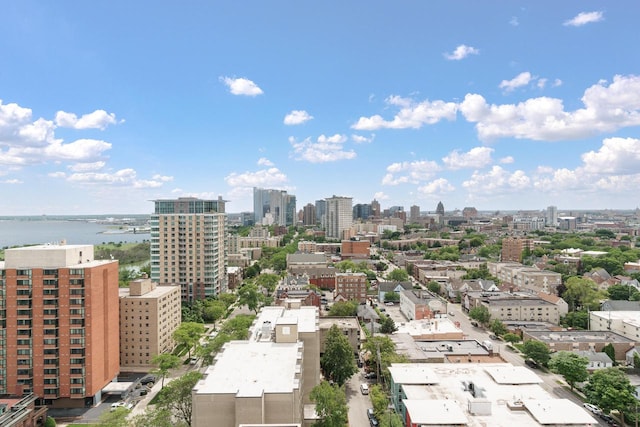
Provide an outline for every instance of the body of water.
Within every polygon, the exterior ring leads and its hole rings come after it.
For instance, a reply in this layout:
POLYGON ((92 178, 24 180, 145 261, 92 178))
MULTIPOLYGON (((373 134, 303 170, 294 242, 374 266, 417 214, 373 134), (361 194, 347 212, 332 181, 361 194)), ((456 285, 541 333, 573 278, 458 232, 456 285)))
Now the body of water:
POLYGON ((84 244, 97 245, 112 242, 117 243, 142 242, 150 239, 147 221, 149 216, 113 217, 46 217, 0 217, 0 248, 35 244, 58 243, 64 241, 68 244, 84 244), (136 233, 130 232, 135 227, 136 233))

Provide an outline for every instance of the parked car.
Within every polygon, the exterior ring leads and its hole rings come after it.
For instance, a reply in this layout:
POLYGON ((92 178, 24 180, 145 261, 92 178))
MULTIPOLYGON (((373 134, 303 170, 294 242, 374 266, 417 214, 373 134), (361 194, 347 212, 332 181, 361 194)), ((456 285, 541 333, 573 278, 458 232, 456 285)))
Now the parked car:
POLYGON ((125 404, 124 402, 120 401, 119 402, 115 402, 111 404, 111 406, 110 411, 112 412, 119 408, 119 407, 123 407, 125 404))
POLYGON ((598 416, 608 424, 612 426, 616 426, 618 425, 614 418, 611 415, 607 414, 601 412, 598 416))
POLYGON ((364 375, 365 379, 376 379, 377 377, 377 373, 375 372, 369 372, 364 375))
POLYGON ((529 359, 527 359, 526 361, 525 359, 525 364, 531 368, 536 369, 540 368, 539 367, 538 363, 533 360, 529 359))
POLYGON ((394 306, 394 303, 389 301, 390 302, 385 302, 385 305, 390 306, 394 306))
POLYGON ((367 411, 367 416, 369 420, 370 424, 371 427, 376 427, 379 425, 378 421, 375 416, 373 409, 374 408, 368 408, 367 411))
POLYGON ((583 406, 588 410, 594 414, 598 415, 602 414, 602 410, 598 407, 595 405, 588 403, 584 403, 584 405, 583 406))
POLYGON ((363 382, 360 386, 361 393, 364 395, 368 395, 369 393, 369 389, 368 384, 364 383, 363 382))
POLYGON ((154 375, 147 375, 140 380, 140 384, 147 386, 153 386, 153 385, 156 381, 156 376, 154 375))

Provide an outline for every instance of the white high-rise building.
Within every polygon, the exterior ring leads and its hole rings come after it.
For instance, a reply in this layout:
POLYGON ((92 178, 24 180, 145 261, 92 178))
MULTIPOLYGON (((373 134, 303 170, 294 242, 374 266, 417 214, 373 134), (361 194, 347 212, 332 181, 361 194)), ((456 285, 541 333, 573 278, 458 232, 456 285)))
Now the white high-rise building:
POLYGON ((558 225, 558 216, 557 207, 555 206, 548 206, 546 212, 546 216, 545 218, 547 227, 548 226, 557 227, 558 225))
POLYGON ((327 238, 331 238, 340 239, 344 238, 343 232, 351 228, 353 220, 352 198, 349 197, 334 196, 326 199, 325 233, 327 238))

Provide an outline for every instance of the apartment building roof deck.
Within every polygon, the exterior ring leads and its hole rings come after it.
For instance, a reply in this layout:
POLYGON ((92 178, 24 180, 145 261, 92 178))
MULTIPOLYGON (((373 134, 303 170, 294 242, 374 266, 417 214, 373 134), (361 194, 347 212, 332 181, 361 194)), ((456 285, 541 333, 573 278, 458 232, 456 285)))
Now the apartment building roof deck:
POLYGON ((232 394, 238 397, 260 397, 265 393, 291 393, 292 390, 300 388, 302 343, 273 343, 242 341, 231 341, 224 346, 222 351, 217 355, 215 364, 208 367, 204 378, 198 382, 194 388, 194 394, 232 394))

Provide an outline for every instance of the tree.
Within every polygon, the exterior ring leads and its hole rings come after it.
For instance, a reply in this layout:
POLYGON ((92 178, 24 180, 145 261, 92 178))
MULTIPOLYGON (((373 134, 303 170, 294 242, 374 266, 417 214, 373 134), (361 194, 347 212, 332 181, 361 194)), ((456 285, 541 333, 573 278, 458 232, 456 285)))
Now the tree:
POLYGON ((440 284, 434 281, 430 281, 427 285, 427 289, 433 293, 438 294, 439 294, 441 290, 440 284))
POLYGON ((228 309, 233 303, 235 303, 237 298, 236 295, 229 293, 220 293, 218 297, 219 301, 223 302, 224 303, 226 308, 228 309))
POLYGON ((387 274, 386 278, 388 281, 399 282, 405 282, 409 280, 409 276, 406 270, 404 269, 398 268, 393 270, 387 274))
POLYGON ((320 419, 313 425, 321 427, 344 427, 348 422, 348 409, 346 397, 344 390, 336 385, 330 385, 327 381, 323 381, 311 390, 310 397, 311 401, 315 403, 315 410, 320 419))
POLYGON ((391 317, 389 316, 382 316, 380 322, 381 326, 380 327, 380 332, 384 334, 391 334, 396 331, 397 331, 397 327, 395 323, 391 317))
POLYGON ((635 369, 640 369, 640 356, 636 350, 633 354, 633 365, 635 369))
POLYGON ((238 302, 241 306, 246 305, 250 311, 254 311, 257 315, 260 305, 260 295, 257 286, 254 284, 243 284, 238 291, 238 302))
POLYGON ((129 427, 147 427, 151 426, 158 427, 175 427, 184 425, 184 423, 177 424, 172 421, 171 413, 165 408, 159 408, 153 409, 147 408, 145 412, 142 414, 137 415, 130 420, 129 427))
POLYGON ((469 317, 474 320, 484 325, 488 324, 490 320, 490 314, 486 306, 481 305, 473 308, 469 311, 469 317))
POLYGON ((638 294, 640 293, 635 287, 628 285, 617 284, 609 287, 607 290, 608 295, 611 300, 638 300, 638 294))
POLYGON ((266 274, 261 274, 257 277, 256 282, 257 285, 267 290, 267 294, 270 295, 274 292, 276 288, 280 278, 278 275, 270 273, 264 273, 266 274))
POLYGON ((533 340, 529 340, 524 343, 522 349, 523 352, 526 357, 533 360, 539 364, 546 366, 549 360, 550 356, 550 352, 547 346, 542 342, 533 340))
POLYGON ((197 371, 191 371, 177 378, 167 384, 158 394, 158 402, 157 407, 168 411, 174 418, 188 426, 191 426, 192 404, 192 396, 191 391, 202 377, 201 373, 197 371))
POLYGON ((559 351, 549 360, 549 367, 552 372, 562 375, 573 391, 576 382, 584 382, 588 377, 587 365, 588 367, 588 358, 580 356, 578 354, 568 351, 559 351))
POLYGON ((354 301, 341 301, 334 303, 331 307, 329 311, 329 316, 344 317, 352 317, 357 315, 357 311, 358 303, 354 301))
POLYGON ((518 335, 513 333, 507 333, 502 336, 502 337, 506 342, 511 343, 516 343, 520 341, 521 339, 522 338, 518 335))
POLYGON ((384 298, 385 302, 398 302, 400 299, 400 295, 397 293, 393 291, 389 291, 384 293, 384 298))
POLYGON ((356 373, 358 369, 355 362, 354 353, 348 340, 337 326, 333 324, 328 332, 325 341, 325 350, 321 360, 321 367, 325 377, 333 381, 341 386, 352 376, 356 373))
POLYGON ((498 319, 495 319, 491 322, 490 329, 495 335, 500 336, 501 336, 507 333, 508 331, 506 327, 502 321, 498 319))
POLYGON ((609 367, 611 368, 600 369, 593 372, 583 390, 589 402, 599 406, 606 414, 612 410, 617 410, 622 414, 635 405, 634 388, 630 383, 628 376, 620 369, 616 367, 609 367))
POLYGON ((189 349, 189 357, 191 357, 191 351, 200 338, 204 333, 205 329, 203 324, 194 322, 183 322, 172 334, 173 339, 178 343, 183 345, 189 349))
POLYGON ((573 311, 575 312, 570 312, 562 318, 561 317, 561 326, 581 329, 588 329, 589 315, 587 311, 573 311))
POLYGON ((45 421, 44 426, 45 427, 56 427, 56 422, 54 418, 48 416, 45 421))
POLYGON ((216 328, 216 322, 224 317, 227 311, 227 308, 224 302, 217 300, 206 301, 203 311, 203 318, 205 321, 212 322, 215 330, 216 328))
POLYGON ((608 355, 608 356, 612 361, 614 365, 616 365, 615 350, 613 346, 613 344, 609 343, 602 348, 602 352, 603 352, 608 355))
POLYGON ((570 311, 575 311, 584 308, 591 307, 596 308, 598 300, 598 294, 595 282, 590 279, 575 276, 568 279, 566 283, 567 288, 562 297, 568 303, 570 311))
POLYGON ((172 354, 166 353, 158 354, 152 357, 151 363, 157 367, 154 372, 162 377, 162 387, 164 387, 164 381, 166 376, 170 370, 177 368, 180 364, 181 360, 178 356, 172 354))

